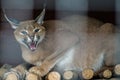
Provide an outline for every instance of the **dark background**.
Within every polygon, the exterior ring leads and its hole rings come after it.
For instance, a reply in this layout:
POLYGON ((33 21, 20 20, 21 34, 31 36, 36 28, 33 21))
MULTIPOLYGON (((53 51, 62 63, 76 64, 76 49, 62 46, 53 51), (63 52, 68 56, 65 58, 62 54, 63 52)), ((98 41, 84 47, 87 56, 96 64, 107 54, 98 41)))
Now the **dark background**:
MULTIPOLYGON (((7 63, 14 65, 22 63, 23 61, 21 54, 20 48, 18 44, 14 38, 13 31, 14 31, 8 23, 4 18, 2 12, 2 8, 4 8, 6 12, 7 16, 12 17, 10 18, 15 18, 21 21, 31 19, 35 19, 40 13, 43 8, 43 3, 44 5, 45 0, 1 0, 1 4, 0 11, 1 12, 0 17, 0 65, 7 63)), ((47 7, 46 13, 45 20, 54 19, 58 19, 62 17, 64 17, 70 15, 77 14, 84 15, 88 16, 93 17, 100 20, 104 22, 109 22, 115 24, 119 29, 120 20, 119 16, 120 17, 119 13, 120 9, 120 0, 47 0, 47 7)), ((119 44, 117 48, 119 49, 119 44)), ((119 57, 118 54, 117 57, 119 57)))

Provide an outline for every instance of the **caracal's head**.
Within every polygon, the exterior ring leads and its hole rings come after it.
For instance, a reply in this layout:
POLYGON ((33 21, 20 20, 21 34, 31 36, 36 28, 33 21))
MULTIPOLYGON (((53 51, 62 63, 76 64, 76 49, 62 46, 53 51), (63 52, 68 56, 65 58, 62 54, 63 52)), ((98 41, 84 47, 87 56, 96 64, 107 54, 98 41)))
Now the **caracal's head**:
POLYGON ((41 25, 43 24, 43 20, 45 13, 45 9, 43 9, 43 10, 39 16, 34 20, 25 21, 19 22, 18 21, 7 18, 6 14, 5 17, 7 20, 11 25, 14 30, 15 28, 14 34, 16 39, 19 43, 27 48, 32 51, 35 51, 40 43, 44 38, 45 34, 45 28, 41 25))

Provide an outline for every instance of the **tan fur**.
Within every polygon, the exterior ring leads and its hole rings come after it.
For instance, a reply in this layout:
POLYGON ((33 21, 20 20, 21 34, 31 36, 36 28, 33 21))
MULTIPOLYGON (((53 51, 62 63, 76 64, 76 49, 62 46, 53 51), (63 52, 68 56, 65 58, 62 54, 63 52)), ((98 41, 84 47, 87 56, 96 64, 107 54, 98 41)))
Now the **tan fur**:
POLYGON ((43 76, 46 74, 53 68, 60 71, 68 70, 72 70, 81 71, 86 68, 91 68, 95 70, 95 71, 99 70, 104 63, 104 60, 106 65, 112 65, 111 61, 108 59, 112 59, 115 45, 113 44, 114 42, 114 34, 115 30, 112 24, 108 23, 104 24, 103 22, 98 21, 98 20, 82 16, 72 16, 59 20, 55 20, 45 21, 43 25, 42 26, 38 24, 33 21, 28 21, 20 23, 19 27, 16 29, 14 33, 17 40, 19 42, 21 38, 27 37, 25 35, 21 35, 20 32, 21 30, 26 29, 29 33, 30 36, 34 34, 33 31, 34 27, 35 29, 36 27, 41 29, 41 31, 35 34, 42 36, 42 39, 39 44, 36 50, 35 51, 31 51, 22 44, 20 44, 22 52, 22 55, 25 61, 30 62, 28 63, 36 65, 37 69, 37 72, 35 68, 35 67, 30 70, 32 72, 37 73, 42 76, 43 76))

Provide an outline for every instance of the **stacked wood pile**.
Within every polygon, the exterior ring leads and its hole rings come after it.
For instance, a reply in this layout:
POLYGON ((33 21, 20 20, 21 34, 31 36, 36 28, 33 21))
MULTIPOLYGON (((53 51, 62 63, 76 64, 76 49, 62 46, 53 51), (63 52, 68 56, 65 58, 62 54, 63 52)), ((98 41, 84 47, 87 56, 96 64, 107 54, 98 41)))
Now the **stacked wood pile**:
POLYGON ((6 64, 4 65, 0 68, 0 80, 2 80, 2 77, 5 75, 3 74, 7 72, 13 67, 11 65, 6 64))
POLYGON ((38 75, 28 72, 28 70, 24 64, 22 65, 23 66, 19 65, 13 69, 11 65, 8 65, 7 64, 3 65, 0 69, 0 80, 25 80, 23 79, 28 80, 82 80, 80 79, 85 80, 107 80, 105 79, 114 80, 120 80, 120 64, 110 67, 105 67, 99 71, 97 72, 93 72, 95 71, 91 69, 87 69, 89 68, 83 70, 81 73, 74 71, 64 71, 63 75, 62 73, 61 75, 60 73, 56 71, 52 71, 47 74, 44 79, 40 78, 38 75), (15 72, 17 73, 14 73, 15 72))

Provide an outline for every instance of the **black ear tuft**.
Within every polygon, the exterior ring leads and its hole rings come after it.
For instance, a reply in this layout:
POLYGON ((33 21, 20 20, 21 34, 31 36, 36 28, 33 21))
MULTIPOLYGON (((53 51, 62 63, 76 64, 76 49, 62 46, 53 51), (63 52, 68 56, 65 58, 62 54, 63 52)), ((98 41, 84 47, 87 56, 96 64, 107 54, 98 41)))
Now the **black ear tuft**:
POLYGON ((20 22, 18 20, 10 18, 8 18, 6 14, 4 8, 3 10, 4 16, 6 19, 11 25, 13 29, 16 29, 18 26, 20 22))
POLYGON ((45 8, 44 8, 40 15, 34 20, 37 22, 37 23, 42 25, 43 23, 44 18, 45 14, 45 8))

